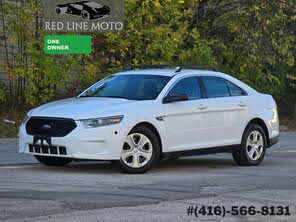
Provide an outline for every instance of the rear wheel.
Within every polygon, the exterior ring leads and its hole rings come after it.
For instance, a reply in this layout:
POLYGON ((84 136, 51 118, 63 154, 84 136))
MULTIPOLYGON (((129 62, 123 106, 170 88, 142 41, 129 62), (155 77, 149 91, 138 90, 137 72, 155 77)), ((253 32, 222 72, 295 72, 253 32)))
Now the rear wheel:
POLYGON ((241 148, 238 150, 233 152, 232 154, 235 161, 238 165, 245 166, 251 166, 258 165, 263 161, 265 154, 267 143, 267 141, 266 136, 264 131, 260 126, 256 124, 252 124, 247 127, 244 133, 242 141, 241 148))
POLYGON ((35 155, 36 160, 45 165, 50 166, 65 166, 72 162, 72 159, 67 158, 55 157, 43 156, 35 155))
POLYGON ((144 173, 150 169, 153 165, 159 158, 160 152, 160 147, 159 142, 157 138, 153 132, 148 128, 143 126, 139 126, 134 128, 126 138, 124 144, 122 148, 121 157, 119 161, 116 161, 122 171, 126 173, 136 174, 137 173, 144 173))

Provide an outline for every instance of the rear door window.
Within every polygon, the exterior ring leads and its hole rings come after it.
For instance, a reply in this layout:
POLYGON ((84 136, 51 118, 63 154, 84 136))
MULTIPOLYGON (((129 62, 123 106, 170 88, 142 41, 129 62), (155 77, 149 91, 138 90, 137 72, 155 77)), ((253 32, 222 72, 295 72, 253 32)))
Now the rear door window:
POLYGON ((208 98, 214 98, 225 97, 229 97, 230 95, 230 94, 227 82, 225 79, 218 77, 202 77, 206 90, 208 98))

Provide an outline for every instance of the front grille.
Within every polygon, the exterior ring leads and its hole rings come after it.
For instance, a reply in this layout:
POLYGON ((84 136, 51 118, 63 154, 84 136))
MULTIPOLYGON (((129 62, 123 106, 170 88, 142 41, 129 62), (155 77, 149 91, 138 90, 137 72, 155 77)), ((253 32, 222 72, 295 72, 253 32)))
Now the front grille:
POLYGON ((77 127, 76 122, 72 119, 61 118, 41 117, 32 117, 27 121, 26 126, 26 130, 29 135, 49 136, 52 137, 63 137, 67 135, 77 127))
POLYGON ((61 146, 52 146, 50 147, 48 146, 32 145, 30 143, 29 148, 29 152, 32 153, 39 154, 43 154, 60 155, 67 155, 67 151, 65 147, 61 146))

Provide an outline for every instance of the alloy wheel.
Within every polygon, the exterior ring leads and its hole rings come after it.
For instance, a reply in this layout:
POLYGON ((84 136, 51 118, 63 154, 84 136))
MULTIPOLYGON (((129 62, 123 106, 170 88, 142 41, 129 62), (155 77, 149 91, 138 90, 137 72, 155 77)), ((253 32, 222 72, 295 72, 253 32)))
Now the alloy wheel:
POLYGON ((125 140, 121 155, 121 159, 124 163, 130 167, 135 168, 139 168, 144 166, 151 160, 153 152, 153 147, 151 142, 148 137, 143 134, 139 133, 134 133, 129 135, 128 135, 125 140))
POLYGON ((256 131, 252 131, 248 137, 246 145, 247 153, 249 158, 254 161, 258 160, 261 156, 263 152, 264 148, 264 141, 263 137, 259 131, 255 130, 256 131))

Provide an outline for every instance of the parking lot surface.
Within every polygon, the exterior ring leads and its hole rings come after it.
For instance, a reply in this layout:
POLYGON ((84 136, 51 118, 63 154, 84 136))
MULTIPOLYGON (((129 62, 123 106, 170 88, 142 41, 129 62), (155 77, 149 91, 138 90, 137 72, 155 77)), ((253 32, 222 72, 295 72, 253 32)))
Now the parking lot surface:
POLYGON ((199 221, 205 220, 226 221, 296 221, 296 133, 290 132, 281 133, 279 144, 269 149, 262 165, 254 167, 239 167, 234 163, 230 154, 221 154, 182 158, 177 160, 158 163, 149 173, 138 175, 127 175, 119 172, 107 162, 75 162, 66 167, 48 167, 37 163, 32 156, 17 154, 17 139, 0 139, 0 220, 13 221, 199 221), (224 219, 220 216, 203 216, 187 215, 188 206, 203 206, 224 206, 228 209, 232 206, 254 206, 259 208, 263 206, 290 206, 291 216, 266 216, 254 215, 236 216, 226 215, 224 219))

